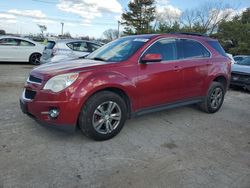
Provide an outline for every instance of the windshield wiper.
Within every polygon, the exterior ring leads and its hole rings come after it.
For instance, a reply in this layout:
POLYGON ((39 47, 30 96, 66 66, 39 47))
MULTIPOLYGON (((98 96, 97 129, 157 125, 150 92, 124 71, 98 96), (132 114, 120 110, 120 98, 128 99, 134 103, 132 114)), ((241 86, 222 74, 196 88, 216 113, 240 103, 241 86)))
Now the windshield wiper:
POLYGON ((98 57, 94 57, 96 58, 89 58, 91 59, 99 61, 106 61, 108 60, 98 57))

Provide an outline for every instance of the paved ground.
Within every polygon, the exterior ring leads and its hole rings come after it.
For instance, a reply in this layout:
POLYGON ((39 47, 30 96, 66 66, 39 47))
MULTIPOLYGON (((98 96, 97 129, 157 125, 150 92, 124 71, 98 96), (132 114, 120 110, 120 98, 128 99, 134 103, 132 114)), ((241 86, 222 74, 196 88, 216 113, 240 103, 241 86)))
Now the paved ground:
POLYGON ((78 131, 72 135, 42 127, 32 120, 21 113, 18 101, 26 77, 32 66, 23 64, 0 64, 0 187, 9 188, 48 188, 58 187, 63 188, 103 187, 112 188, 124 187, 149 188, 167 187, 176 188, 250 188, 250 94, 243 91, 228 91, 223 108, 218 113, 211 115, 204 113, 193 107, 185 107, 161 112, 129 120, 119 135, 111 140, 103 142, 95 142, 85 137, 78 131))

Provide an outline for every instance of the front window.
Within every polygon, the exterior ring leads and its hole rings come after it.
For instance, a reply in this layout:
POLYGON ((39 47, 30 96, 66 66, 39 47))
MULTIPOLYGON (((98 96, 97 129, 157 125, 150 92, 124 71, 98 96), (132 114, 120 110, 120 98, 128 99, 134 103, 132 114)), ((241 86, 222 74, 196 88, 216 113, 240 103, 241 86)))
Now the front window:
POLYGON ((101 47, 100 45, 92 43, 88 43, 88 47, 90 52, 92 52, 96 50, 101 47))
POLYGON ((72 50, 75 51, 84 52, 88 52, 88 50, 87 43, 85 42, 73 42, 65 44, 72 50))
POLYGON ((36 45, 32 43, 24 40, 20 40, 20 46, 34 46, 36 45))
POLYGON ((111 62, 114 61, 118 62, 126 60, 130 57, 141 47, 149 40, 148 38, 144 38, 140 37, 141 38, 133 37, 123 37, 125 38, 121 38, 109 43, 98 49, 86 57, 89 59, 99 60, 111 62))
POLYGON ((149 54, 161 54, 163 62, 164 61, 176 60, 176 43, 174 39, 163 39, 161 40, 160 40, 155 43, 146 51, 144 55, 149 54))

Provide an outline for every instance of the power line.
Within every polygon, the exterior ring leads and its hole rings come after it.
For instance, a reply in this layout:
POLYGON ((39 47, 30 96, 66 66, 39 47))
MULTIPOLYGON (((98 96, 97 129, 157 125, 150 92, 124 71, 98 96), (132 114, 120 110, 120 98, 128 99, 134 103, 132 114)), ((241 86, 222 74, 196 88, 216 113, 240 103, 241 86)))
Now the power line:
POLYGON ((52 1, 38 0, 31 0, 33 1, 42 3, 53 4, 57 4, 57 2, 52 1))
POLYGON ((81 23, 81 19, 78 20, 74 19, 75 20, 69 19, 62 19, 50 17, 40 18, 32 16, 16 14, 15 13, 11 13, 4 11, 0 11, 0 13, 9 14, 9 15, 13 15, 17 16, 31 19, 44 20, 49 20, 53 21, 58 22, 78 23, 79 25, 83 24, 98 25, 116 25, 116 22, 118 22, 114 19, 104 19, 103 18, 104 22, 99 22, 81 23), (112 21, 113 22, 108 22, 108 21, 112 21))

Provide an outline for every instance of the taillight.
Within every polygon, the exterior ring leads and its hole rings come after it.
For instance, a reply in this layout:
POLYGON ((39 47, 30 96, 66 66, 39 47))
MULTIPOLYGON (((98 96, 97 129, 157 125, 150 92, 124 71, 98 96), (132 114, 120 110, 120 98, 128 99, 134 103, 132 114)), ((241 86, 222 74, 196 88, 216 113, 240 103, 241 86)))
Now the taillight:
POLYGON ((58 49, 56 48, 54 48, 53 47, 51 56, 55 56, 58 49))

